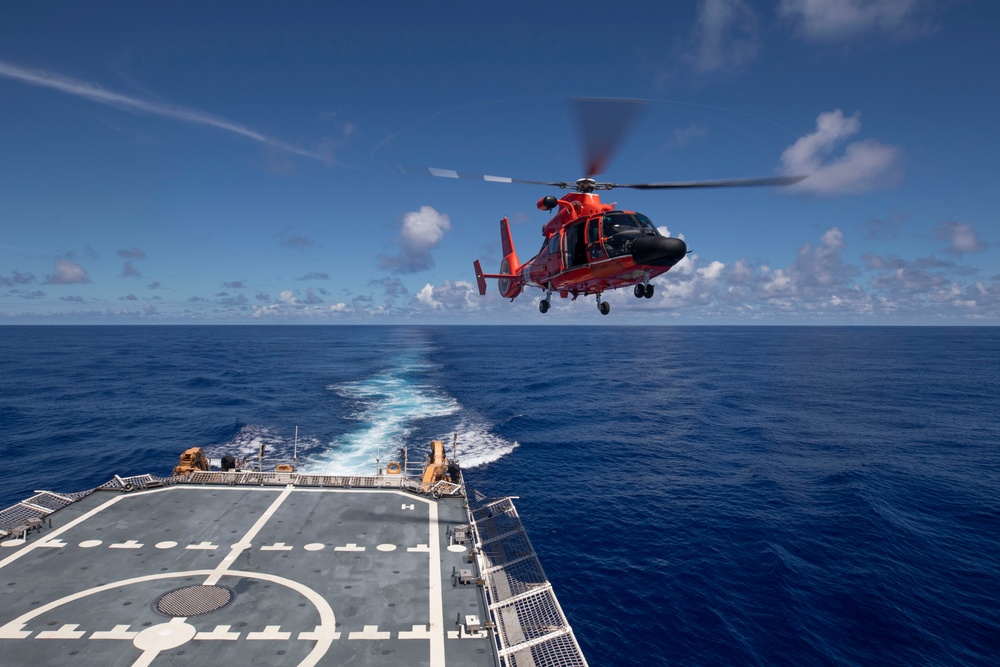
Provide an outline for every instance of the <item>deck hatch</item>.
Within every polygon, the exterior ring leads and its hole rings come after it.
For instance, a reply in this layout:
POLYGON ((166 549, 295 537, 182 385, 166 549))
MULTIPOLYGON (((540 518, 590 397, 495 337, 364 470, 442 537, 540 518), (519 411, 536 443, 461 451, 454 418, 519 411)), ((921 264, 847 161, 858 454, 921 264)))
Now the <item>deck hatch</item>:
POLYGON ((160 596, 154 604, 155 611, 160 614, 172 617, 191 617, 206 614, 219 609, 227 605, 235 599, 235 592, 226 587, 215 585, 195 585, 184 587, 170 591, 160 596))

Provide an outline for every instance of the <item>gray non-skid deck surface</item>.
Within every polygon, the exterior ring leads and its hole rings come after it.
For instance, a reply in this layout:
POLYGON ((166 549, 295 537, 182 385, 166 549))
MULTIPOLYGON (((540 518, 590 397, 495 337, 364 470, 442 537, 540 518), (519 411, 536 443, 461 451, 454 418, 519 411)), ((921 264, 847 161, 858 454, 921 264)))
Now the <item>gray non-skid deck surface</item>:
POLYGON ((0 664, 5 665, 407 665, 494 665, 490 638, 458 638, 457 618, 472 614, 487 619, 478 587, 453 583, 452 569, 470 568, 465 547, 449 546, 448 528, 467 522, 462 499, 433 500, 394 490, 344 490, 268 487, 205 487, 184 485, 127 494, 96 493, 52 515, 53 527, 32 534, 25 545, 0 547, 0 664), (171 617, 156 610, 161 595, 187 586, 198 587, 184 612, 191 616, 171 617), (214 604, 204 592, 225 596, 227 589, 236 595, 227 606, 195 616, 214 604))

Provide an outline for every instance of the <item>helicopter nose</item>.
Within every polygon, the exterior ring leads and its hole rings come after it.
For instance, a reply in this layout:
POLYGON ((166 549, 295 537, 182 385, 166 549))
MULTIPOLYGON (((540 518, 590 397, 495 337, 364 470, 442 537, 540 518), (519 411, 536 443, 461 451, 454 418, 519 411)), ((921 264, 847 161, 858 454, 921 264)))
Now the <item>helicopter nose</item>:
POLYGON ((633 260, 638 264, 657 266, 674 266, 687 254, 687 247, 683 239, 651 235, 644 235, 636 239, 632 247, 633 260))

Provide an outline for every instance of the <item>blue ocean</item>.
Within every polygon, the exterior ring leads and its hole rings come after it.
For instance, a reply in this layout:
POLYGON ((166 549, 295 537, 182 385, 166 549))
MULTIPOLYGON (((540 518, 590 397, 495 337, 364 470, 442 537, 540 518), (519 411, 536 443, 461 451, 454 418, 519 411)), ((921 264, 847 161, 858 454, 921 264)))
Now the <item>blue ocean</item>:
POLYGON ((198 445, 214 456, 255 453, 263 443, 271 456, 290 457, 296 441, 300 466, 310 471, 374 473, 376 456, 388 460, 404 445, 422 456, 429 439, 456 436, 468 486, 488 496, 514 495, 524 524, 590 665, 1000 665, 1000 328, 676 327, 192 327, 0 326, 0 508, 44 489, 69 492, 91 488, 119 474, 169 474, 183 449, 198 445))

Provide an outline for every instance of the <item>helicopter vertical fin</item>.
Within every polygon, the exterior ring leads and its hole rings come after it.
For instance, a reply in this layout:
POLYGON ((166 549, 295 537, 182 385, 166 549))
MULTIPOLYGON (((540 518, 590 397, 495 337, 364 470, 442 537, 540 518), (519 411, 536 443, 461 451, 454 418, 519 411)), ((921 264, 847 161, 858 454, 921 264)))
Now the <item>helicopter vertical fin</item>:
POLYGON ((474 261, 474 266, 478 287, 479 293, 481 296, 486 294, 487 286, 486 280, 483 273, 480 261, 478 259, 474 261))
POLYGON ((500 231, 502 246, 502 253, 505 258, 515 253, 514 246, 510 230, 508 218, 504 217, 500 223, 500 231))

